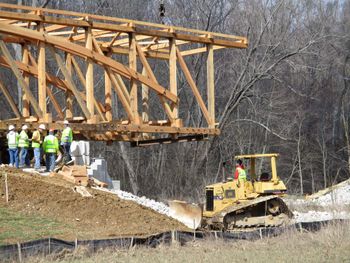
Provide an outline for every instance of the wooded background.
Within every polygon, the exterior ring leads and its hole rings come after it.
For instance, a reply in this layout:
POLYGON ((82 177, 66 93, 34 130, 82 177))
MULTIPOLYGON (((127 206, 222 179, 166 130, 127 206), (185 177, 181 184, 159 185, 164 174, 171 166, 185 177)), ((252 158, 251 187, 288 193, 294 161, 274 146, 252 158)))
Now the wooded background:
MULTIPOLYGON (((348 178, 350 171, 350 140, 349 136, 350 106, 350 1, 285 0, 165 0, 165 20, 167 24, 249 37, 249 47, 245 50, 225 49, 215 53, 216 114, 222 134, 205 142, 183 143, 153 146, 145 148, 131 148, 128 143, 115 142, 109 146, 101 142, 92 142, 92 155, 106 157, 110 176, 121 181, 122 189, 157 199, 168 199, 175 198, 200 202, 204 196, 204 186, 222 179, 222 162, 229 160, 236 154, 278 152, 280 156, 278 163, 278 173, 287 185, 289 192, 303 194, 313 192, 348 178)), ((160 1, 148 0, 16 0, 3 2, 97 14, 160 23, 159 8, 160 1)), ((178 87, 182 111, 179 116, 184 120, 184 126, 199 125, 204 121, 199 108, 190 94, 184 76, 178 71, 178 87)), ((202 93, 206 94, 205 53, 185 59, 202 93)), ((162 80, 162 71, 167 69, 167 64, 151 64, 160 81, 167 83, 166 79, 162 80)), ((16 88, 15 77, 6 75, 5 82, 16 88)), ((154 108, 150 115, 157 116, 162 110, 154 108)), ((102 79, 103 75, 96 71, 95 80, 102 79)), ((103 94, 103 81, 94 84, 100 87, 103 94)), ((258 171, 262 171, 267 164, 261 163, 258 171)), ((0 96, 0 103, 5 103, 5 99, 0 96)), ((118 115, 118 106, 112 112, 118 115)), ((6 109, 1 109, 2 113, 6 115, 6 109)), ((13 46, 14 52, 21 53, 13 46)))

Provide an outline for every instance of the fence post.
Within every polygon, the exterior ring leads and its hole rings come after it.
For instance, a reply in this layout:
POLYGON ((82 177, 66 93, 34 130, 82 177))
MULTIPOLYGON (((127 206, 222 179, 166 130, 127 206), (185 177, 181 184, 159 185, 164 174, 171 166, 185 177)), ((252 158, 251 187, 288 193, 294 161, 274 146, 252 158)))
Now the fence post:
POLYGON ((303 230, 301 222, 299 222, 298 226, 299 224, 299 229, 302 234, 303 232, 303 230))
POLYGON ((196 230, 195 225, 196 227, 195 220, 194 218, 193 221, 193 230, 194 228, 193 237, 194 242, 196 239, 196 230))
POLYGON ((134 238, 135 237, 131 237, 131 239, 129 249, 132 249, 133 248, 134 238))
POLYGON ((75 250, 77 250, 78 246, 78 241, 76 237, 75 239, 75 250))
POLYGON ((49 251, 48 252, 50 256, 51 253, 51 240, 49 236, 48 243, 48 249, 49 251))
POLYGON ((6 203, 10 202, 9 201, 8 188, 8 186, 7 173, 4 174, 5 178, 5 191, 6 203))
POLYGON ((18 252, 18 256, 19 262, 22 262, 21 245, 18 241, 17 243, 18 252))

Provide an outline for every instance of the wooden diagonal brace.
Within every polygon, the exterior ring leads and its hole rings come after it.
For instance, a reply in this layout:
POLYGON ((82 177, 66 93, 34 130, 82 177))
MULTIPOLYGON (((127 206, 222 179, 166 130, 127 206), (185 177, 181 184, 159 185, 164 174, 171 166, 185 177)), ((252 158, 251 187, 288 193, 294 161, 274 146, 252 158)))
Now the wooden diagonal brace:
POLYGON ((48 48, 52 54, 56 61, 62 73, 66 79, 69 86, 74 95, 86 118, 88 119, 92 116, 91 115, 84 102, 81 96, 79 91, 75 85, 71 76, 67 70, 65 64, 60 56, 54 49, 51 45, 47 45, 48 48))
MULTIPOLYGON (((46 91, 57 113, 62 120, 64 117, 63 111, 62 110, 59 104, 53 94, 50 88, 46 85, 46 91)), ((34 67, 37 68, 38 65, 37 64, 35 60, 30 52, 28 52, 29 59, 34 67)), ((45 74, 46 80, 48 75, 46 72, 45 74)))
MULTIPOLYGON (((77 74, 80 81, 83 86, 86 87, 86 81, 82 72, 78 64, 74 58, 73 55, 71 58, 74 69, 77 74)), ((106 121, 106 119, 100 106, 95 97, 93 98, 94 106, 99 115, 103 121, 106 121)), ((86 101, 86 96, 85 99, 86 101)))
MULTIPOLYGON (((113 85, 121 102, 128 116, 131 121, 135 119, 130 104, 130 98, 127 98, 126 94, 125 96, 125 91, 123 91, 120 85, 120 81, 123 82, 121 81, 123 80, 118 80, 115 73, 109 68, 105 66, 105 70, 113 85)), ((104 54, 103 53, 98 44, 96 40, 93 37, 93 42, 95 50, 100 54, 104 54)), ((124 87, 125 89, 127 88, 125 87, 124 87)))
MULTIPOLYGON (((147 76, 153 81, 158 84, 158 82, 147 60, 143 52, 141 47, 136 43, 136 46, 139 57, 147 73, 147 76)), ((170 121, 172 122, 174 121, 174 117, 173 112, 171 109, 170 105, 165 101, 164 97, 159 94, 158 93, 159 100, 160 98, 161 103, 164 108, 167 115, 170 121)))
POLYGON ((212 122, 209 113, 205 104, 192 77, 184 59, 183 58, 179 49, 177 48, 176 47, 176 52, 178 60, 179 63, 181 68, 194 95, 199 105, 206 120, 209 126, 212 122))
POLYGON ((11 108, 15 114, 17 118, 21 118, 21 114, 17 107, 17 106, 14 101, 8 90, 0 80, 0 89, 3 93, 5 96, 5 97, 9 103, 11 108))
POLYGON ((32 105, 35 112, 39 118, 42 118, 42 112, 38 105, 38 104, 23 77, 16 65, 14 60, 11 55, 5 44, 1 39, 0 42, 0 47, 7 61, 7 62, 14 73, 18 81, 18 82, 23 90, 27 95, 29 100, 32 105))

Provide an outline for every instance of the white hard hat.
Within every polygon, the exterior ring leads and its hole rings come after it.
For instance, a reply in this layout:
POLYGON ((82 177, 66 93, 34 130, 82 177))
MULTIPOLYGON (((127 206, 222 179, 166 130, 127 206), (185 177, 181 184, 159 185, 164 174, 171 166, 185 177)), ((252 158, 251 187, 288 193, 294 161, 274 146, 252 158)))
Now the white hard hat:
POLYGON ((69 124, 69 121, 68 120, 64 120, 64 124, 69 124))
POLYGON ((38 128, 43 130, 47 129, 46 128, 44 124, 40 124, 38 128))
POLYGON ((15 129, 14 125, 9 125, 8 130, 10 131, 15 129))
POLYGON ((24 130, 28 129, 28 126, 27 125, 23 125, 22 128, 22 130, 24 130))

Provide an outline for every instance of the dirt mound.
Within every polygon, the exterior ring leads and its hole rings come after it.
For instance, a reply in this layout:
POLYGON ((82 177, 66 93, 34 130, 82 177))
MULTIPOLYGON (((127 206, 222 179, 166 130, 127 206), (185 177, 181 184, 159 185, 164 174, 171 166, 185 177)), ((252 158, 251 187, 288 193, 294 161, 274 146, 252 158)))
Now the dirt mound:
POLYGON ((77 238, 81 239, 108 238, 120 236, 144 236, 161 232, 175 230, 185 230, 186 228, 179 222, 133 202, 120 199, 115 195, 92 189, 87 189, 94 197, 83 197, 72 190, 74 185, 55 177, 47 177, 19 172, 15 169, 5 168, 0 168, 0 206, 6 206, 14 210, 19 211, 26 214, 43 216, 52 218, 70 227, 71 231, 60 237, 71 240, 77 238), (9 199, 9 204, 6 205, 4 193, 4 172, 8 173, 9 199))

